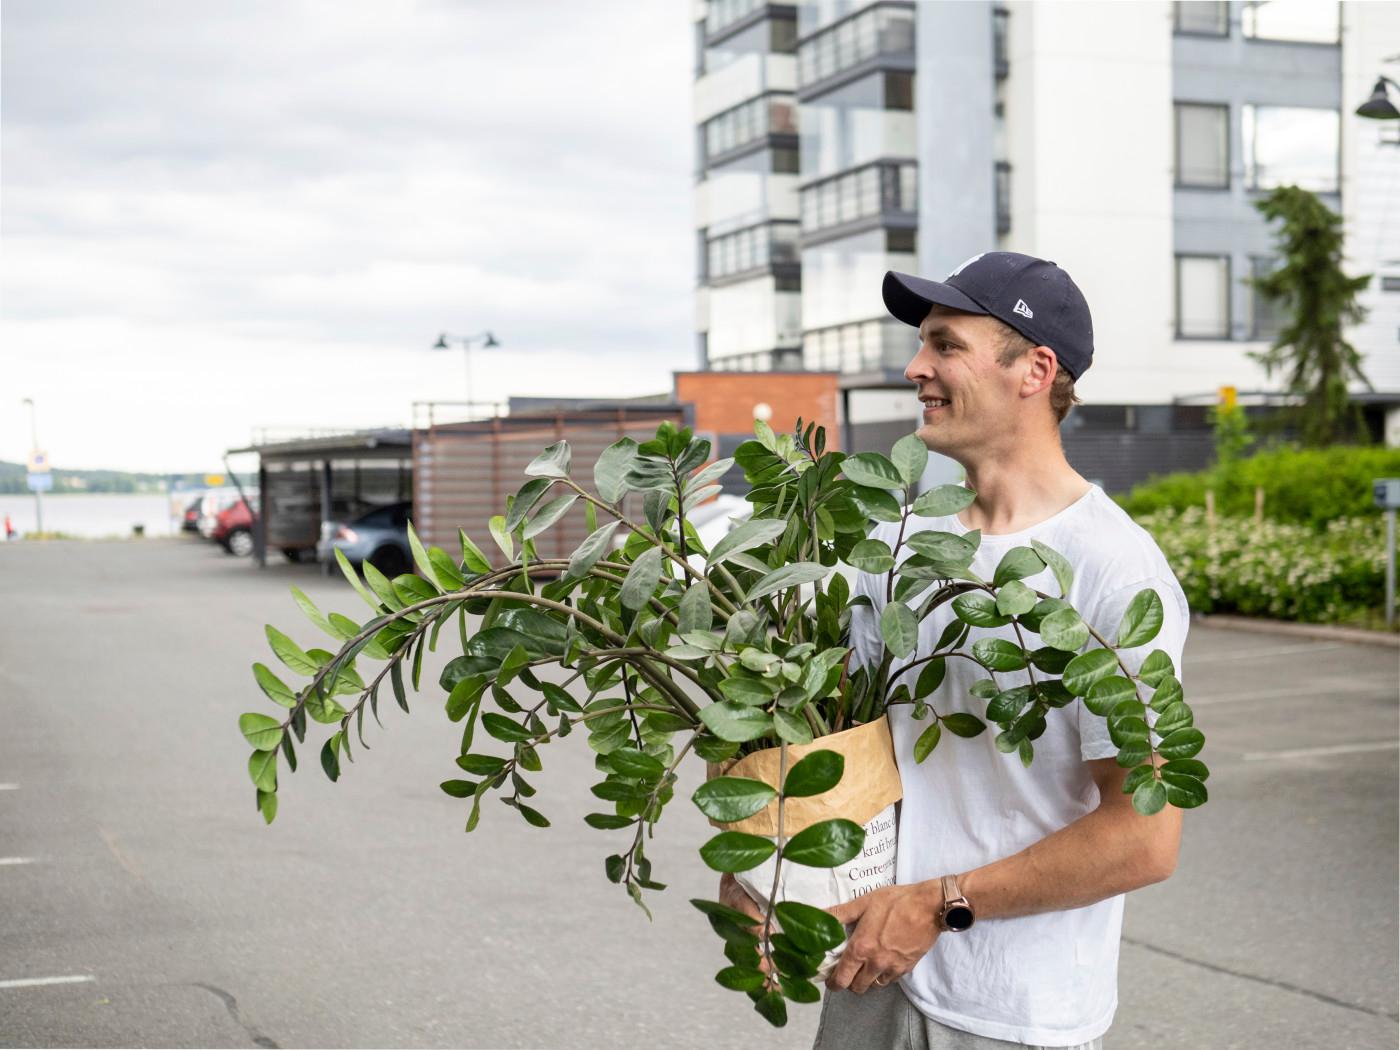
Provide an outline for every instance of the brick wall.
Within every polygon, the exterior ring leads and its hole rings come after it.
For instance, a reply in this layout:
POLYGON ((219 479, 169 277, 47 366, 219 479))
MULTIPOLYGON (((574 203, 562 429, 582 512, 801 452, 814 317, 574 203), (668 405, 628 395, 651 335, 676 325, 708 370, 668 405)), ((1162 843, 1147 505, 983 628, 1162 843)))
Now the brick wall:
POLYGON ((799 373, 772 372, 752 373, 711 371, 711 372, 675 372, 675 401, 694 405, 694 430, 729 436, 748 436, 752 434, 754 405, 765 402, 773 411, 768 423, 777 432, 790 431, 799 417, 806 422, 815 422, 826 428, 828 448, 835 449, 840 447, 839 400, 836 373, 807 372, 799 373))

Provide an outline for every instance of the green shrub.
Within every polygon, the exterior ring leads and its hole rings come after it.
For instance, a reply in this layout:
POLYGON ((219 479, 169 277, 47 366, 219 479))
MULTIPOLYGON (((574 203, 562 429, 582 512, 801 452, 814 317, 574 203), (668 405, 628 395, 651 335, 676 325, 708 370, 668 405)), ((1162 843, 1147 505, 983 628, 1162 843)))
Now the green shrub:
POLYGON ((1136 518, 1168 509, 1180 511, 1204 506, 1206 489, 1214 488, 1218 515, 1247 517, 1253 515, 1256 485, 1265 489, 1265 519, 1275 522, 1306 524, 1320 530, 1337 519, 1378 515, 1372 500, 1372 483, 1376 478, 1400 476, 1400 449, 1362 446, 1335 446, 1323 449, 1305 450, 1285 445, 1237 462, 1230 467, 1156 477, 1117 498, 1121 506, 1136 518))
POLYGON ((1384 600, 1385 525, 1379 514, 1333 520, 1321 531, 1305 525, 1267 522, 1257 526, 1249 517, 1218 517, 1213 531, 1207 528, 1203 508, 1193 506, 1180 513, 1166 509, 1138 520, 1154 536, 1180 582, 1193 612, 1224 612, 1317 623, 1371 623, 1384 600))

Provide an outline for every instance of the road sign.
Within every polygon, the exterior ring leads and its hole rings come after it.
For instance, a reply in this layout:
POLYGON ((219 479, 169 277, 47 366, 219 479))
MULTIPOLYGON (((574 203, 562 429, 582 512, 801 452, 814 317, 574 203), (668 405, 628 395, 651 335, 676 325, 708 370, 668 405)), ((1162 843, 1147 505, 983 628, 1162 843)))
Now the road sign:
POLYGON ((1400 508, 1400 478, 1390 478, 1388 479, 1376 479, 1373 483, 1373 493, 1376 506, 1382 509, 1395 509, 1400 508))
POLYGON ((28 470, 31 475, 36 474, 44 474, 50 472, 50 467, 46 452, 35 448, 30 454, 28 464, 28 470))
POLYGON ((27 484, 30 491, 35 492, 41 492, 50 491, 53 486, 53 475, 46 471, 41 473, 31 472, 27 474, 27 484))

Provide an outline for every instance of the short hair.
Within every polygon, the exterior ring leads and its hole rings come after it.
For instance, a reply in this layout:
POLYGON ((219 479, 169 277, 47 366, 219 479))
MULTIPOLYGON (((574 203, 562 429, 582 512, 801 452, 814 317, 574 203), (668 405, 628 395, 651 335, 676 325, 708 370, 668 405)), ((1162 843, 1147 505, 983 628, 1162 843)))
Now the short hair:
MULTIPOLYGON (((1049 401, 1057 422, 1062 424, 1074 405, 1083 403, 1075 394, 1075 380, 1057 361, 1057 371, 1050 388, 1049 401)), ((1038 344, 1002 322, 998 321, 1002 329, 1002 344, 997 357, 998 364, 1004 368, 1008 368, 1038 344)))

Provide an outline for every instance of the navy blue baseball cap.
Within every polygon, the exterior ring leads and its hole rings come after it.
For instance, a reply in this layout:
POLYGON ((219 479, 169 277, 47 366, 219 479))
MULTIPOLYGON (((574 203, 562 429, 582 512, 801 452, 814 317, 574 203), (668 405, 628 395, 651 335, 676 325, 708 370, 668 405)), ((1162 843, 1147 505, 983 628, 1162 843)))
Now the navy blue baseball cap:
POLYGON ((1085 298, 1070 276, 1053 262, 1013 252, 985 252, 970 259, 955 269, 943 283, 892 271, 885 273, 882 290, 885 305, 893 316, 917 329, 935 304, 963 312, 995 317, 1028 339, 1054 350, 1059 366, 1077 380, 1091 364, 1093 353, 1092 318, 1085 298))

